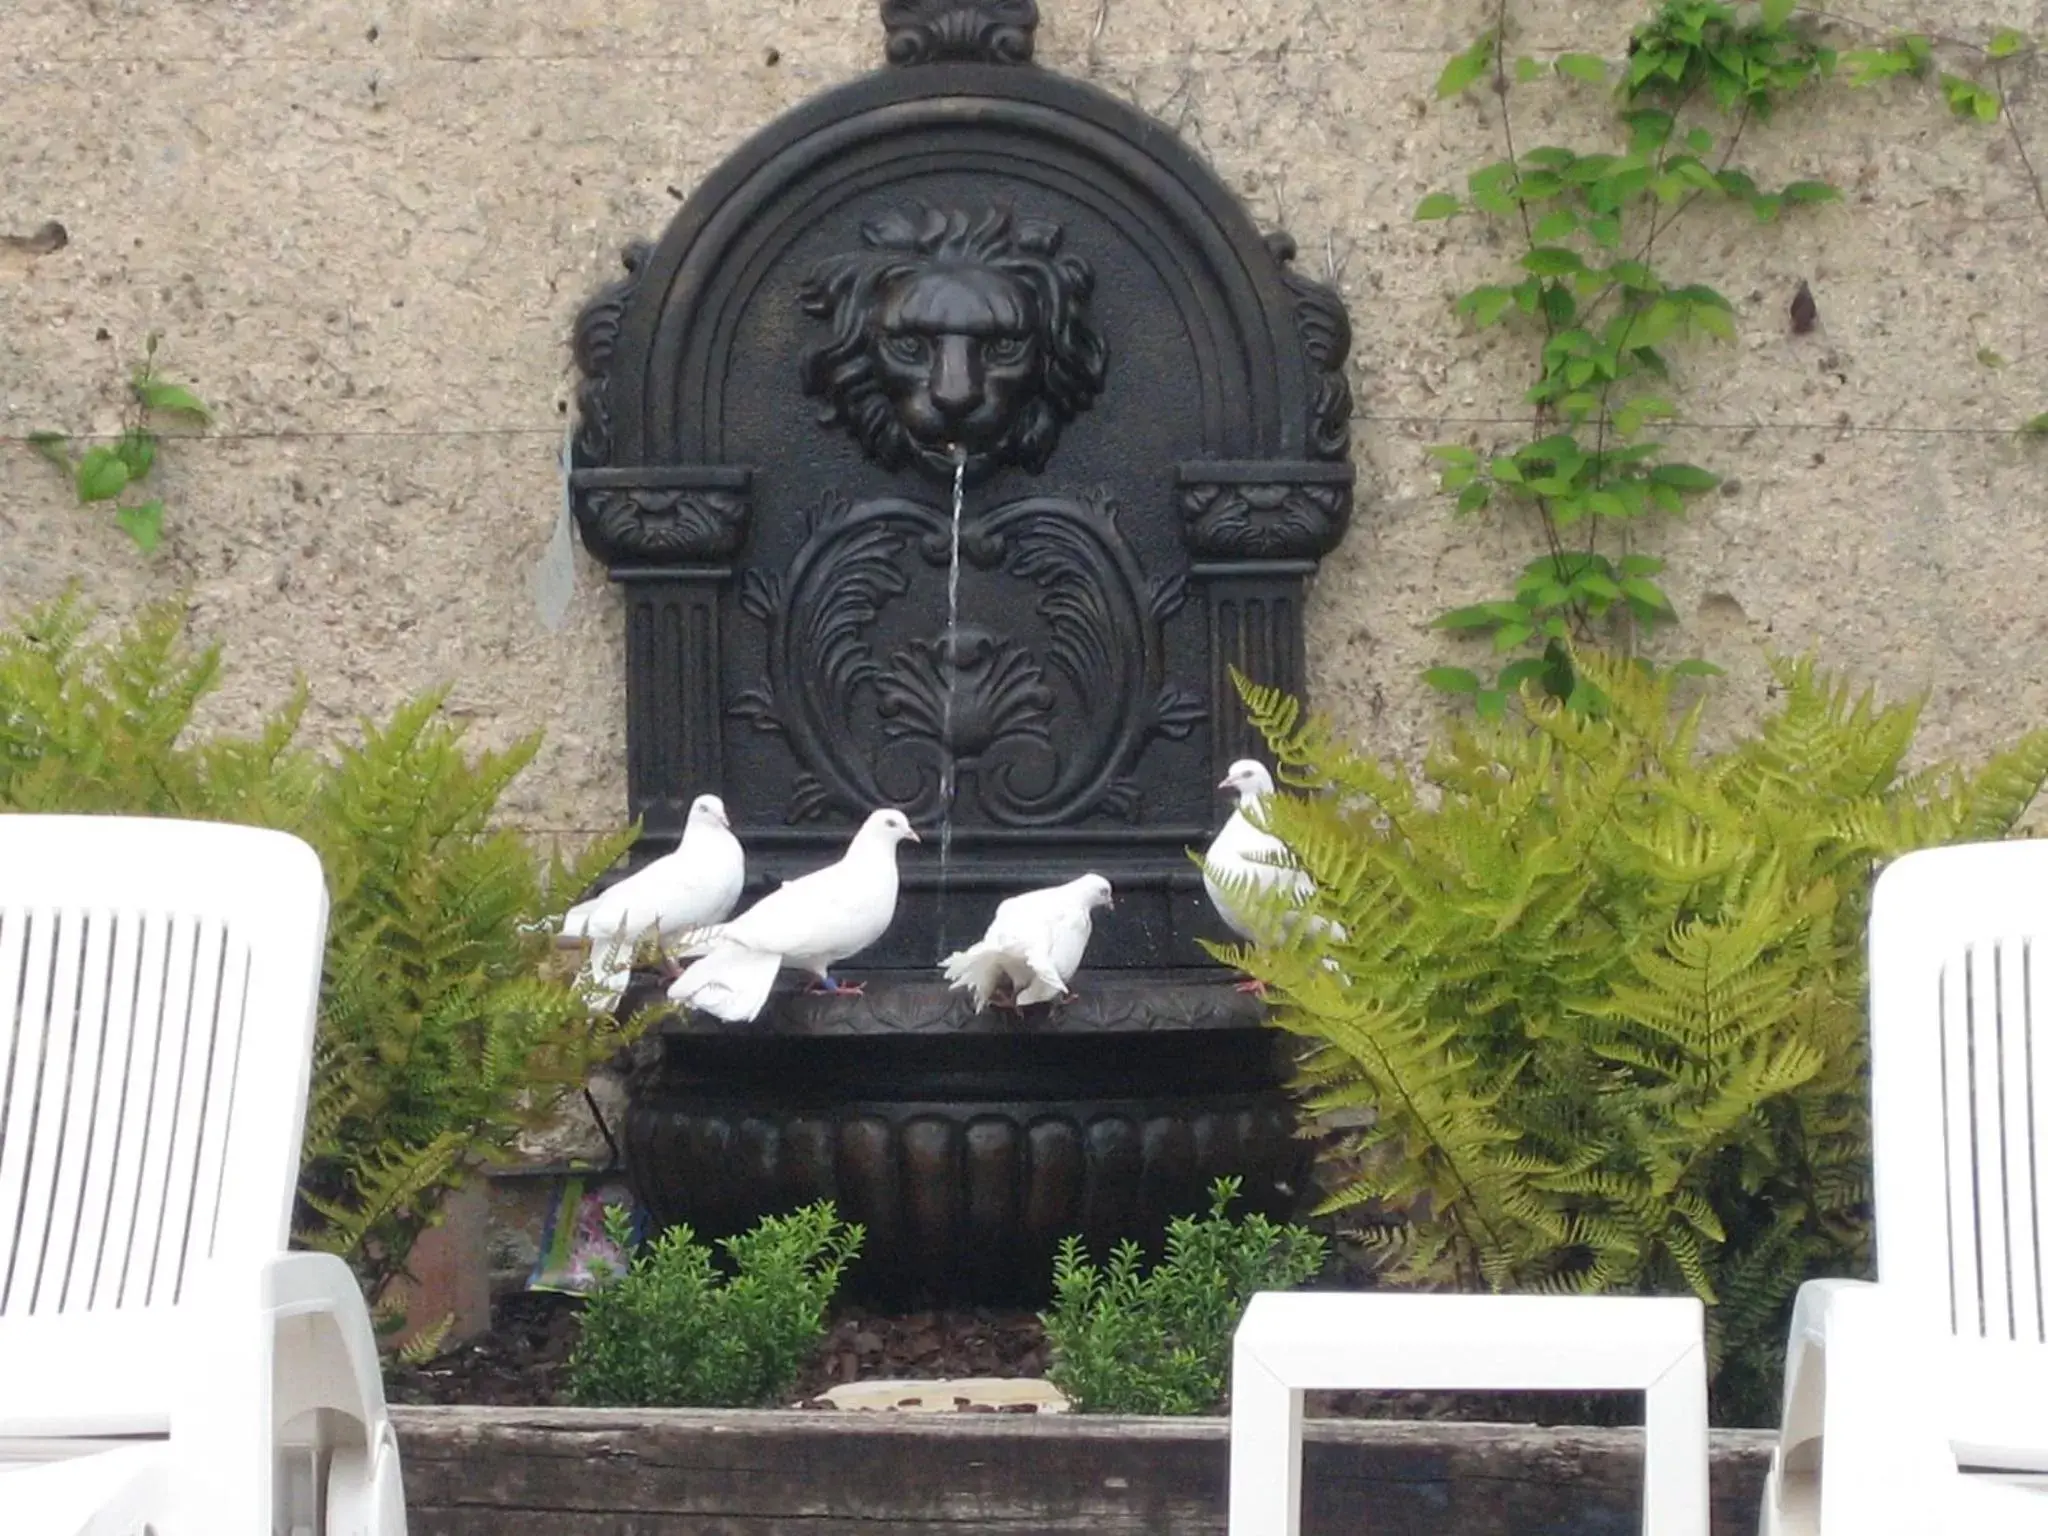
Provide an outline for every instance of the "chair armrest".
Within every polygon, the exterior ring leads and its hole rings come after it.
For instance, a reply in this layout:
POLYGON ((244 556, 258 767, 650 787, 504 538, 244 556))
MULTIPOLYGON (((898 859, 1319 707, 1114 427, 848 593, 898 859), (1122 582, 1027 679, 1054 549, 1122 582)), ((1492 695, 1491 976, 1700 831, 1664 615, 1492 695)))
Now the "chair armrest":
POLYGON ((195 1287, 185 1387, 171 1413, 178 1509, 209 1511, 208 1533, 270 1532, 283 1428, 303 1415, 322 1409, 356 1421, 373 1447, 388 1430, 381 1372, 368 1311, 351 1270, 335 1255, 280 1252, 257 1265, 213 1266, 195 1287))
POLYGON ((286 1253, 273 1258, 262 1269, 263 1306, 273 1324, 276 1349, 281 1363, 289 1368, 288 1399, 275 1404, 276 1421, 284 1423, 309 1409, 322 1408, 339 1411, 371 1427, 387 1417, 380 1361, 369 1313, 354 1274, 339 1257, 323 1253, 286 1253))
POLYGON ((1797 1294, 1788 1343, 1780 1440, 1772 1461, 1775 1474, 1820 1473, 1820 1531, 1873 1536, 1905 1536, 1937 1530, 1959 1474, 1940 1424, 1939 1407, 1947 1398, 1938 1338, 1879 1284, 1844 1280, 1807 1281, 1797 1294))

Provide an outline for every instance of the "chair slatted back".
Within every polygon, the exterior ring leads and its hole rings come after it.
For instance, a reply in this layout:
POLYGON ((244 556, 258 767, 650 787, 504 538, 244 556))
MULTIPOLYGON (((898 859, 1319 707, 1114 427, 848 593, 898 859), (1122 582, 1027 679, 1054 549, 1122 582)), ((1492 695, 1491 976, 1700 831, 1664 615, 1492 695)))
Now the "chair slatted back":
POLYGON ((1870 933, 1873 1125, 1879 1279, 1907 1290, 1917 1307, 1964 1341, 2048 1344, 2048 1275, 2042 1238, 2048 1230, 2048 842, 2017 841, 1929 850, 1902 857, 1883 872, 1875 889, 1870 933))
POLYGON ((0 815, 0 1333, 10 1321, 176 1307, 197 1265, 213 1257, 275 1253, 287 1244, 309 1076, 328 899, 316 856, 297 838, 238 826, 133 818, 0 815))

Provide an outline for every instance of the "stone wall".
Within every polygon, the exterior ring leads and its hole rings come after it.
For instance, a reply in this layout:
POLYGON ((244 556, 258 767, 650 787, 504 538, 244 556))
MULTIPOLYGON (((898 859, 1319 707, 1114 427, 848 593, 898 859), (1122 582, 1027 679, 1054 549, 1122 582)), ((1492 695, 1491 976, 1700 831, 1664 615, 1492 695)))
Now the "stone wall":
MULTIPOLYGON (((654 235, 709 168, 771 115, 880 61, 873 0, 16 0, 0 10, 0 238, 61 221, 69 241, 48 254, 0 239, 0 614, 73 581, 111 610, 183 593, 198 631, 228 645, 224 716, 245 720, 309 676, 316 723, 337 728, 436 681, 489 741, 545 725, 550 742, 512 809, 532 828, 609 827, 624 810, 619 606, 594 563, 561 543, 570 319, 630 238, 654 235), (33 429, 112 430, 124 377, 150 331, 162 332, 161 367, 219 404, 218 426, 164 454, 171 537, 150 559, 76 504, 22 441, 33 429)), ((1819 175, 1847 190, 1845 203, 1762 229, 1723 211, 1688 216, 1682 267, 1736 300, 1742 340, 1686 354, 1677 443, 1731 479, 1650 546, 1668 554, 1690 646, 1731 666, 1725 708, 1736 715, 1761 700, 1763 649, 1808 649, 1894 689, 1931 688, 1928 748, 1969 753, 2048 715, 2048 617, 2041 606, 2048 454, 2010 430, 2048 405, 2048 304, 2034 256, 2048 228, 2008 133, 1952 122, 1929 87, 1827 92, 1748 135, 1743 156, 1767 180, 1819 175), (1786 307, 1801 279, 1818 299, 1818 328, 1792 335, 1786 307)), ((1416 201, 1499 152, 1499 103, 1483 92, 1440 103, 1430 89, 1443 60, 1492 16, 1473 0, 1042 0, 1041 62, 1086 75, 1177 125, 1268 220, 1296 233, 1308 270, 1337 278, 1354 312, 1360 517, 1314 594, 1312 668, 1319 697, 1373 744, 1412 752, 1438 711, 1417 671, 1450 651, 1425 625, 1445 603, 1491 596, 1527 553, 1519 527, 1451 518, 1423 451, 1432 441, 1502 442, 1520 426, 1530 352, 1522 342, 1460 334, 1447 301, 1512 259, 1469 225, 1413 224, 1416 201)), ((1516 52, 1619 51, 1641 6, 1512 0, 1516 52)), ((2048 7, 2016 0, 1866 0, 1861 16, 1885 28, 1933 22, 1960 36, 2048 24, 2048 7)), ((1520 142, 1587 142, 1607 129, 1591 93, 1549 82, 1516 93, 1520 142)), ((2013 82, 2020 127, 2048 129, 2029 65, 2013 82)))

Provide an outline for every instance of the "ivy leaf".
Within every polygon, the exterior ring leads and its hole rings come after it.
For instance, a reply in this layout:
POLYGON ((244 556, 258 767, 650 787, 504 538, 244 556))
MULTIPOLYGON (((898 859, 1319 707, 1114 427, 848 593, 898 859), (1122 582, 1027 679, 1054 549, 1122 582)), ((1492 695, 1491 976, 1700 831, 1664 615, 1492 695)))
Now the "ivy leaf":
POLYGON ((1539 61, 1531 57, 1524 56, 1517 59, 1515 67, 1515 76, 1518 83, 1529 84, 1542 78, 1544 71, 1539 61))
POLYGON ((1447 464, 1469 467, 1474 466, 1478 463, 1478 456, 1474 449, 1460 444, 1438 444, 1427 448, 1429 456, 1447 464))
POLYGON ((1455 55, 1447 62, 1436 83, 1435 94, 1441 100, 1460 94, 1479 79, 1493 61, 1496 41, 1496 34, 1490 29, 1465 50, 1455 55))
POLYGON ((1547 243, 1568 237, 1577 232, 1580 226, 1579 216, 1571 208, 1561 208, 1548 213, 1535 224, 1532 234, 1535 241, 1547 243))
POLYGON ((1656 583, 1646 578, 1633 577, 1622 580, 1621 586, 1623 594, 1640 616, 1647 618, 1674 617, 1675 612, 1667 596, 1656 583))
POLYGON ((1433 627, 1449 630, 1494 629, 1502 621, 1489 605, 1480 604, 1454 609, 1442 614, 1432 621, 1433 627))
POLYGON ((140 375, 133 382, 133 389, 140 403, 147 409, 188 416, 202 422, 211 420, 211 411, 193 392, 184 386, 140 375))
POLYGON ((114 444, 113 451, 127 469, 130 484, 145 478, 153 465, 156 452, 156 439, 148 432, 132 429, 123 434, 114 444))
POLYGON ((68 440, 65 434, 52 431, 37 431, 29 434, 27 441, 31 449, 47 461, 69 473, 72 467, 67 448, 68 440))
POLYGON ((1802 180, 1787 185, 1780 194, 1786 202, 1800 204, 1816 204, 1837 201, 1841 198, 1839 191, 1828 183, 1812 180, 1802 180))
POLYGON ((1693 658, 1680 661, 1670 668, 1672 675, 1682 677, 1710 677, 1724 675, 1724 669, 1703 659, 1693 658))
POLYGON ((1542 307, 1546 317, 1553 326, 1561 327, 1570 325, 1577 315, 1577 302, 1570 291, 1561 284, 1549 284, 1544 287, 1542 294, 1542 307))
POLYGON ((1621 242, 1622 230, 1620 219, 1610 214, 1601 214, 1587 221, 1588 233, 1595 243, 1604 249, 1612 250, 1618 248, 1621 242))
POLYGON ((1650 478, 1654 484, 1688 492, 1696 492, 1712 489, 1720 483, 1718 476, 1697 466, 1681 463, 1660 464, 1651 471, 1650 478))
POLYGON ((1475 698, 1475 708, 1482 718, 1490 720, 1498 720, 1504 717, 1506 702, 1506 692, 1496 688, 1482 690, 1475 698))
POLYGON ((1513 291, 1504 287, 1490 286, 1467 294, 1466 312, 1478 328, 1485 328, 1499 322, 1515 304, 1516 297, 1513 291))
POLYGON ((1569 275, 1584 270, 1583 258, 1569 248, 1554 246, 1541 246, 1531 249, 1524 257, 1521 264, 1526 271, 1541 277, 1569 275))
POLYGON ((116 521, 145 554, 153 552, 160 545, 164 503, 160 500, 152 500, 138 505, 118 507, 115 514, 116 521))
POLYGON ((1478 694, 1481 684, 1478 675, 1468 668, 1439 666, 1426 669, 1422 676, 1426 683, 1442 692, 1454 695, 1466 696, 1478 694))
POLYGON ((1604 83, 1607 68, 1606 61, 1598 56, 1584 53, 1566 53, 1557 57, 1553 64, 1558 73, 1584 82, 1597 85, 1604 83))
POLYGON ((1784 29, 1796 8, 1797 0, 1763 0, 1761 11, 1762 26, 1767 31, 1775 32, 1784 29))
POLYGON ((2030 418, 2021 426, 2020 430, 2023 435, 2034 436, 2048 436, 2048 413, 2042 413, 2030 418))
POLYGON ((1496 679, 1496 686, 1505 690, 1519 690, 1524 682, 1540 677, 1544 673, 1546 665, 1544 659, 1532 657, 1513 662, 1501 669, 1496 679))
POLYGON ((1460 494, 1455 509, 1460 513, 1467 513, 1482 509, 1489 503, 1491 496, 1491 487, 1482 481, 1466 486, 1460 494))
POLYGON ((76 491, 80 501, 89 503, 110 500, 119 495, 131 478, 128 466, 113 449, 105 446, 96 446, 87 450, 80 459, 74 471, 76 491))
POLYGON ((1451 194, 1439 192, 1426 196, 1417 207, 1413 216, 1416 221, 1427 221, 1449 218, 1463 211, 1463 201, 1451 194))
POLYGON ((1510 623, 1502 626, 1494 635, 1493 646, 1496 653, 1502 653, 1514 649, 1527 642, 1535 634, 1532 625, 1520 623, 1510 623))
POLYGON ((1995 121, 1999 113, 2000 103, 1997 95, 1984 89, 1966 77, 1950 73, 1942 73, 1939 78, 1940 88, 1953 113, 1959 117, 1974 116, 1986 123, 1995 121))
POLYGON ((1987 55, 1994 60, 2011 57, 2025 50, 2029 45, 2029 38, 2022 32, 2008 28, 1996 33, 1987 47, 1987 55))

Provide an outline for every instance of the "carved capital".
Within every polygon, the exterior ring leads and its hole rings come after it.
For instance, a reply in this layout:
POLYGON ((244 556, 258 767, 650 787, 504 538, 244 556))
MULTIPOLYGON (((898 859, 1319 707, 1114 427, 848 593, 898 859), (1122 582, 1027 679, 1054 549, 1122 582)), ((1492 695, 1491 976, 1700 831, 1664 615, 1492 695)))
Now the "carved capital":
POLYGON ((612 565, 680 566, 722 561, 736 555, 745 545, 750 517, 750 469, 713 466, 582 469, 572 475, 573 504, 584 542, 592 554, 612 565))
POLYGON ((1352 506, 1354 472, 1349 464, 1326 462, 1209 462, 1185 464, 1178 468, 1178 501, 1185 545, 1199 558, 1246 560, 1316 560, 1333 549, 1347 528, 1352 506))
POLYGON ((951 60, 996 64, 1022 65, 1031 62, 1038 16, 1036 0, 881 0, 881 16, 886 32, 886 56, 891 65, 908 66, 951 60))

